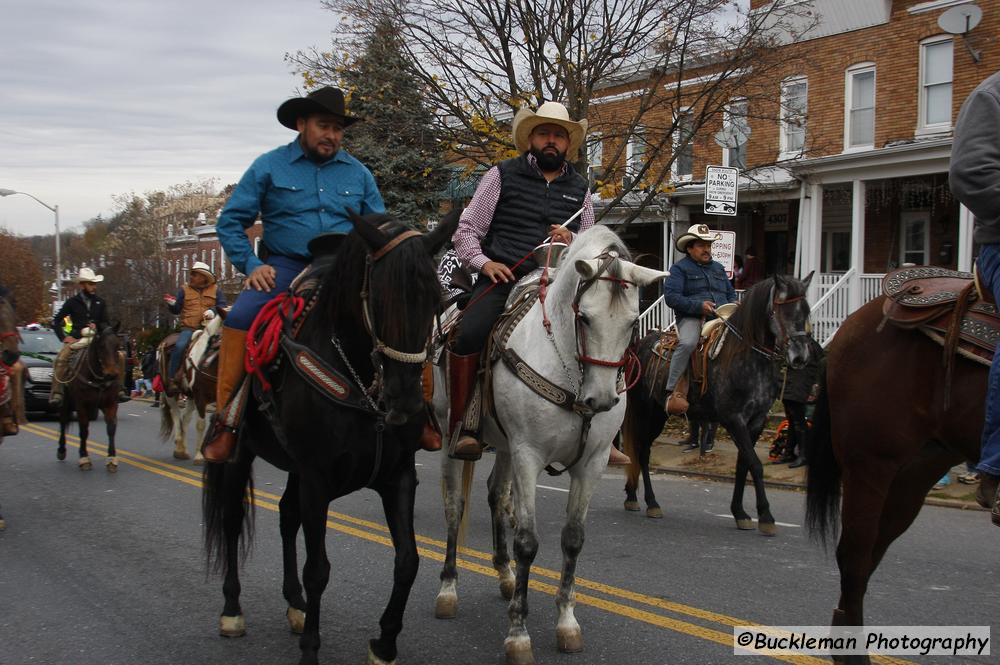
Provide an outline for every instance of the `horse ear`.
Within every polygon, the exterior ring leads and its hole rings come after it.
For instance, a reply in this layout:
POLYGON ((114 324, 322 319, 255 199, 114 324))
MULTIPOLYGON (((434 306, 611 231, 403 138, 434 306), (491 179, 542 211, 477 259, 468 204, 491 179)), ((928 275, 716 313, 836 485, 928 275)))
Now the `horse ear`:
POLYGON ((629 275, 632 281, 641 286, 644 286, 666 278, 670 272, 657 270, 633 264, 627 264, 629 275))
POLYGON ((355 230, 372 252, 382 248, 388 242, 388 238, 374 225, 368 222, 365 218, 358 214, 352 209, 348 207, 346 210, 348 217, 352 223, 355 230))
POLYGON ((805 288, 808 288, 813 277, 815 272, 815 270, 813 270, 804 278, 801 280, 805 288))
POLYGON ((591 280, 597 275, 601 262, 599 259, 577 259, 575 263, 575 268, 576 270, 584 280, 591 280))
POLYGON ((462 210, 459 208, 454 208, 446 214, 433 230, 423 236, 423 241, 428 253, 432 255, 436 254, 453 235, 458 226, 462 210))

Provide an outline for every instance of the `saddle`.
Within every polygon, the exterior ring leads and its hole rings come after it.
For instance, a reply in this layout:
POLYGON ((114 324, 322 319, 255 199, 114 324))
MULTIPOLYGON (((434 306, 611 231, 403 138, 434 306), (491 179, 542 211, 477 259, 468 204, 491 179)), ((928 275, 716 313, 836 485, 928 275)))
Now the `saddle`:
POLYGON ((879 329, 888 323, 903 329, 917 329, 944 347, 943 354, 946 370, 950 373, 951 358, 958 355, 987 366, 991 365, 997 344, 1000 340, 1000 316, 995 303, 987 302, 980 294, 972 274, 928 266, 920 266, 900 269, 887 274, 882 283, 885 300, 883 306, 883 321, 879 329))
MULTIPOLYGON (((688 371, 691 384, 699 385, 699 395, 704 395, 708 388, 708 362, 717 355, 726 329, 721 318, 706 322, 703 327, 699 343, 689 360, 688 371)), ((666 380, 668 376, 673 353, 678 344, 678 336, 676 330, 659 331, 659 336, 651 350, 653 357, 647 372, 650 397, 662 403, 666 396, 666 380)))

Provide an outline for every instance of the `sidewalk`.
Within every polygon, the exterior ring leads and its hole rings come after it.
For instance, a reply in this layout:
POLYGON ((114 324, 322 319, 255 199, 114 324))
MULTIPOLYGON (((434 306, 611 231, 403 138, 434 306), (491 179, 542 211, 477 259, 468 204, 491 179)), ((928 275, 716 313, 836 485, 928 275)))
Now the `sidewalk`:
MULTIPOLYGON (((724 428, 719 427, 714 449, 702 457, 697 450, 685 454, 679 442, 688 435, 687 422, 684 418, 671 417, 663 434, 654 441, 650 459, 651 471, 733 482, 738 451, 724 428)), ((806 468, 789 469, 787 464, 771 464, 767 457, 775 432, 765 430, 755 449, 763 464, 766 486, 805 492, 806 468)), ((953 468, 950 474, 951 482, 941 490, 931 490, 926 500, 926 504, 966 509, 983 510, 975 501, 976 485, 968 485, 957 482, 957 475, 965 473, 965 464, 953 468)))

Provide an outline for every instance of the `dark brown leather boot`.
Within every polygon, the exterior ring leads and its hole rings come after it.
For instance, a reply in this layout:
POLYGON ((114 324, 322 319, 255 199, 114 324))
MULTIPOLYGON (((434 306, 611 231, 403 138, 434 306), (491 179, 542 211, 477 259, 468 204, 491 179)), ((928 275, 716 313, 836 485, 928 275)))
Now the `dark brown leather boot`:
POLYGON ((245 376, 244 357, 246 346, 247 331, 223 327, 222 338, 219 354, 216 401, 216 413, 212 420, 212 429, 203 446, 202 454, 208 462, 226 462, 231 456, 236 444, 236 431, 233 427, 225 426, 221 421, 222 411, 245 376))
POLYGON ((483 446, 472 433, 461 431, 466 407, 475 385, 478 369, 480 354, 459 355, 448 352, 450 402, 449 421, 449 429, 451 444, 448 455, 452 458, 467 461, 476 461, 482 457, 483 446))

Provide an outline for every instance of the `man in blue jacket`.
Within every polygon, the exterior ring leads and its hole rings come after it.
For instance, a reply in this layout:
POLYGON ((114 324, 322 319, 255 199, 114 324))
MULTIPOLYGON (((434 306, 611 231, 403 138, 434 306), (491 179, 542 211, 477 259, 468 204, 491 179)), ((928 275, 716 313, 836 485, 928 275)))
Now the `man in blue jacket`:
POLYGON ((711 232, 706 224, 695 224, 675 241, 677 251, 688 254, 671 267, 669 276, 664 283, 664 296, 666 304, 674 310, 677 322, 678 344, 672 355, 666 387, 668 396, 665 407, 668 414, 683 414, 688 410, 687 391, 687 381, 681 382, 691 355, 697 347, 703 322, 716 317, 716 307, 736 301, 736 293, 721 264, 712 259, 711 245, 720 236, 711 232))

